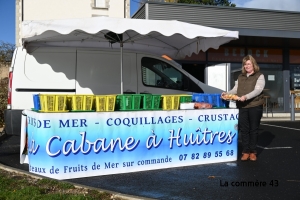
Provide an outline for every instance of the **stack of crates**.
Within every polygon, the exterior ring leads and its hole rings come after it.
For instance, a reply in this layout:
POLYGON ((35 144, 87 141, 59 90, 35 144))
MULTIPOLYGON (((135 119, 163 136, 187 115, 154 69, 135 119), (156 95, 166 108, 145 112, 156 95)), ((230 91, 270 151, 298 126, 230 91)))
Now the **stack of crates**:
POLYGON ((195 102, 203 102, 208 103, 207 94, 201 93, 193 93, 192 97, 192 101, 195 102))
POLYGON ((117 95, 116 100, 116 104, 117 110, 131 110, 132 108, 132 95, 130 94, 120 94, 122 95, 117 95))
POLYGON ((162 106, 163 110, 178 110, 179 108, 180 99, 180 95, 162 95, 162 106))
POLYGON ((212 97, 212 104, 214 108, 218 108, 223 107, 221 101, 222 103, 221 94, 213 94, 211 95, 212 97))
POLYGON ((180 97, 180 103, 188 103, 192 102, 192 95, 182 94, 184 95, 179 95, 180 97))
POLYGON ((81 111, 93 111, 92 109, 93 107, 94 95, 69 95, 67 98, 67 103, 69 110, 74 111, 72 112, 81 111))
POLYGON ((39 94, 34 94, 33 96, 34 108, 31 110, 37 111, 41 110, 40 101, 40 99, 39 94))
POLYGON ((146 110, 158 110, 160 109, 161 101, 161 95, 155 94, 141 94, 141 109, 146 110))
POLYGON ((161 95, 155 94, 153 94, 152 97, 151 109, 154 110, 160 110, 161 108, 161 95))
POLYGON ((139 94, 132 94, 132 110, 141 110, 141 95, 139 94))
POLYGON ((121 111, 126 111, 141 110, 141 103, 142 95, 138 94, 119 94, 121 95, 117 95, 117 109, 121 111))
POLYGON ((40 111, 43 112, 66 112, 69 110, 66 110, 66 95, 53 95, 45 94, 41 94, 39 95, 40 103, 40 111))
POLYGON ((95 98, 95 108, 96 112, 107 112, 105 111, 111 112, 115 110, 116 99, 116 95, 96 95, 95 98))
POLYGON ((141 94, 141 108, 144 110, 151 110, 152 106, 152 94, 141 94))
POLYGON ((88 111, 92 111, 93 109, 93 105, 95 96, 93 95, 84 95, 83 100, 83 110, 88 111))
POLYGON ((203 102, 213 104, 211 105, 215 108, 224 108, 228 107, 228 101, 224 100, 221 98, 221 94, 216 94, 198 93, 193 93, 192 97, 192 101, 195 102, 203 102))

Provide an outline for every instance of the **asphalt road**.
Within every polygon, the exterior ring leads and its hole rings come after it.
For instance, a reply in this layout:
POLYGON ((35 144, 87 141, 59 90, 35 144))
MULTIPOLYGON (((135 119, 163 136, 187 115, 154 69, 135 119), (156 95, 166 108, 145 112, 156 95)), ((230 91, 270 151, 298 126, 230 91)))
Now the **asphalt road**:
MULTIPOLYGON (((70 182, 123 194, 131 195, 135 196, 139 199, 162 199, 166 200, 170 199, 174 200, 223 199, 300 199, 300 121, 275 121, 271 122, 263 121, 261 124, 259 136, 258 160, 255 162, 248 161, 244 162, 240 161, 183 167, 122 174, 73 179, 67 180, 70 182)), ((10 136, 0 142, 0 163, 4 165, 23 170, 28 172, 28 164, 19 165, 19 142, 20 138, 17 136, 10 136)), ((239 156, 240 152, 240 141, 239 143, 239 156)))

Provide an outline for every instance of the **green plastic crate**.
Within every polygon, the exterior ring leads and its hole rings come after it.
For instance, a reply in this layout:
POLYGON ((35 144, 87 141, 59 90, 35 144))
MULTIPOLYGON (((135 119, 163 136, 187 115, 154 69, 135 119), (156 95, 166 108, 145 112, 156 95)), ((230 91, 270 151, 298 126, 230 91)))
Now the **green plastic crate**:
POLYGON ((152 94, 141 94, 141 108, 145 110, 151 110, 152 108, 152 98, 153 100, 152 94))
POLYGON ((116 102, 116 109, 122 111, 139 110, 141 110, 141 101, 142 95, 138 94, 119 94, 121 95, 117 95, 116 102))
POLYGON ((180 103, 185 103, 192 102, 192 95, 180 95, 180 103))
POLYGON ((151 109, 156 110, 162 109, 161 108, 161 95, 152 95, 151 109))
POLYGON ((132 94, 132 109, 135 110, 140 110, 141 108, 141 95, 139 94, 132 94))
POLYGON ((128 94, 123 94, 121 95, 117 95, 117 106, 118 110, 132 110, 132 95, 128 94))

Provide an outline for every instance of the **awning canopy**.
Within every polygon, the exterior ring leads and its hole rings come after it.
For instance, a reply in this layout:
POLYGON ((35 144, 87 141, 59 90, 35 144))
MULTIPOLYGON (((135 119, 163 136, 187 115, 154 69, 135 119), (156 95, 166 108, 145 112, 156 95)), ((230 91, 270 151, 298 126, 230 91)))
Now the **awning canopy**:
POLYGON ((224 44, 230 41, 238 38, 238 32, 219 29, 196 25, 178 21, 133 19, 102 17, 95 17, 91 18, 54 20, 28 21, 22 22, 22 41, 24 46, 45 46, 88 47, 111 48, 120 48, 120 43, 123 44, 123 49, 151 53, 158 55, 165 54, 174 59, 180 59, 189 56, 193 53, 197 54, 200 50, 205 51, 210 48, 218 49, 220 45, 224 44))

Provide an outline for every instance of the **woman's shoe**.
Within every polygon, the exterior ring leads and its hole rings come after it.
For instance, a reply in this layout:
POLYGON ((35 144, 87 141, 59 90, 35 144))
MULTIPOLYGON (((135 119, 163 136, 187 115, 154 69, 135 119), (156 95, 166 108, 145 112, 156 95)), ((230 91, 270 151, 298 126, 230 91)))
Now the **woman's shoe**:
POLYGON ((243 153, 241 159, 241 161, 245 161, 249 159, 250 154, 246 153, 243 153))
POLYGON ((250 160, 252 161, 256 161, 257 159, 257 157, 255 153, 250 153, 250 160))

